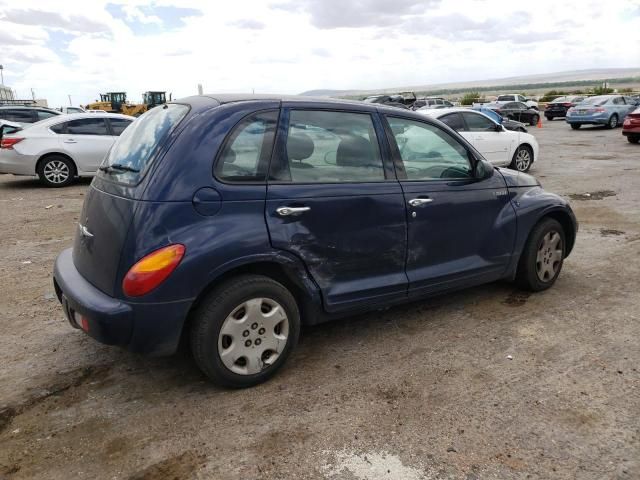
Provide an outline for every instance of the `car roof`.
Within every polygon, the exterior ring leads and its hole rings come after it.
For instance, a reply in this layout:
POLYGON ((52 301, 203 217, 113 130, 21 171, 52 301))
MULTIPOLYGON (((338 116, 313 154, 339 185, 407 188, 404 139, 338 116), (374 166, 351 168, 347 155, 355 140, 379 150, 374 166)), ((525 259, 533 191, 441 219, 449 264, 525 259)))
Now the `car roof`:
MULTIPOLYGON (((205 94, 203 95, 198 95, 175 100, 171 103, 194 103, 202 99, 209 99, 221 104, 251 101, 271 101, 292 102, 345 105, 349 105, 362 107, 364 105, 372 106, 372 104, 366 104, 360 100, 354 100, 340 99, 328 97, 320 97, 297 95, 269 94, 205 94)), ((371 95, 370 97, 389 96, 388 94, 371 95)))
POLYGON ((466 112, 477 113, 482 114, 482 112, 470 108, 458 107, 448 107, 450 108, 434 109, 430 109, 418 110, 425 113, 422 114, 426 114, 437 118, 444 115, 449 113, 466 112))
POLYGON ((25 110, 44 110, 50 112, 57 113, 55 114, 60 114, 62 113, 56 110, 55 110, 48 107, 34 106, 16 105, 0 105, 0 109, 9 109, 16 110, 14 109, 25 110))
POLYGON ((110 113, 74 113, 70 114, 62 114, 58 116, 48 118, 35 123, 31 124, 32 127, 41 127, 48 128, 49 126, 74 120, 86 118, 115 118, 131 120, 135 120, 135 117, 120 114, 110 113))

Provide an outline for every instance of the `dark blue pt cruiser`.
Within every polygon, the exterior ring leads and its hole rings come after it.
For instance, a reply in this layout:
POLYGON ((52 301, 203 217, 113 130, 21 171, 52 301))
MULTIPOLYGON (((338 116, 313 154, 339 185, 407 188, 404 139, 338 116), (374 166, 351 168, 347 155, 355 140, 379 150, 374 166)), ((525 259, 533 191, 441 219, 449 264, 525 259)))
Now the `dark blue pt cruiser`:
POLYGON ((134 352, 159 355, 173 354, 183 336, 189 340, 196 362, 210 379, 226 386, 247 387, 268 379, 281 367, 297 342, 302 324, 311 324, 497 280, 513 280, 523 288, 539 292, 553 285, 576 239, 577 219, 564 199, 543 190, 533 176, 493 167, 461 136, 438 121, 404 110, 372 104, 299 97, 218 95, 191 97, 150 110, 125 130, 106 158, 87 194, 72 249, 63 251, 55 262, 54 287, 71 324, 102 343, 123 346, 134 352))

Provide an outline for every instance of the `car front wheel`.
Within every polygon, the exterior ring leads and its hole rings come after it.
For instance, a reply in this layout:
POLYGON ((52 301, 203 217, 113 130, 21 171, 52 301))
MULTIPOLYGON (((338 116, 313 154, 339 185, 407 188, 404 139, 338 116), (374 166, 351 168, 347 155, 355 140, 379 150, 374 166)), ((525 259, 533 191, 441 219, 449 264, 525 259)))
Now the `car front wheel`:
POLYGON ((514 154, 509 168, 522 172, 527 172, 530 168, 533 161, 533 155, 532 151, 529 147, 525 145, 520 145, 514 154))
POLYGON ((611 116, 607 124, 607 128, 612 129, 616 128, 618 124, 618 118, 615 114, 611 116))
POLYGON ((572 129, 576 130, 581 128, 581 124, 577 123, 573 123, 571 124, 570 124, 572 129))
POLYGON ((546 115, 545 116, 545 117, 548 121, 552 121, 554 117, 546 115))
POLYGON ((537 125, 539 118, 539 116, 537 115, 533 115, 532 120, 531 118, 530 126, 534 126, 537 125))
POLYGON ((73 182, 75 171, 75 169, 72 161, 65 157, 60 155, 51 155, 40 162, 37 169, 37 172, 40 182, 49 187, 64 187, 69 185, 73 182))
POLYGON ((542 291, 552 286, 560 273, 565 255, 566 244, 564 231, 559 222, 551 218, 545 218, 534 227, 530 234, 520 259, 516 276, 516 283, 522 288, 533 291, 542 291))
POLYGON ((294 297, 283 285, 268 277, 257 275, 243 275, 224 283, 207 296, 194 313, 193 322, 190 334, 193 355, 198 366, 213 382, 223 386, 238 388, 254 386, 271 378, 284 363, 298 341, 300 329, 300 314, 294 297))

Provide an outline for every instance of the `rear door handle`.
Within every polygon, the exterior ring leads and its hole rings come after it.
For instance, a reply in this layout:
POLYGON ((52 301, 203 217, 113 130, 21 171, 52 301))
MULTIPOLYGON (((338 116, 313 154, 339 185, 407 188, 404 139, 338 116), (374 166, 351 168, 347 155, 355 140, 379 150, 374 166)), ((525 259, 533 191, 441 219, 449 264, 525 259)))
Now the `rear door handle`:
POLYGON ((430 203, 434 200, 430 198, 416 198, 408 201, 409 205, 413 207, 417 207, 426 204, 430 203))
POLYGON ((73 139, 66 139, 62 142, 67 143, 77 143, 77 141, 73 139))
POLYGON ((311 208, 307 206, 302 207, 280 207, 276 209, 276 213, 280 216, 284 217, 289 216, 293 216, 300 215, 306 212, 311 210, 311 208))

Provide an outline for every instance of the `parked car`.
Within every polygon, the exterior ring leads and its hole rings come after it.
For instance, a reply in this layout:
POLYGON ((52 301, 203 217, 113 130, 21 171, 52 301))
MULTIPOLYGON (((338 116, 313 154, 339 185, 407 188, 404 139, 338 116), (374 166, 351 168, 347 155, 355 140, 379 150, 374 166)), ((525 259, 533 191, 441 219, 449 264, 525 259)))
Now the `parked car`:
POLYGON ((17 131, 22 129, 22 126, 18 123, 0 119, 0 139, 1 141, 3 135, 6 134, 13 133, 17 131))
POLYGON ((569 108, 573 107, 583 101, 586 98, 583 96, 561 96, 548 103, 544 111, 545 118, 551 122, 554 118, 562 117, 566 117, 566 114, 569 108))
POLYGON ((483 106, 474 106, 473 109, 482 113, 486 115, 497 123, 502 124, 507 130, 518 131, 522 132, 527 133, 526 125, 523 123, 503 117, 498 113, 490 108, 483 106))
POLYGON ((508 102, 510 103, 498 104, 492 104, 488 106, 502 116, 512 120, 526 123, 534 127, 537 124, 540 117, 538 110, 536 108, 530 107, 521 102, 508 102))
POLYGON ((412 108, 413 110, 435 108, 450 108, 454 106, 451 102, 441 97, 426 97, 417 99, 412 108))
POLYGON ((62 114, 61 112, 43 107, 17 106, 0 106, 0 119, 17 123, 21 125, 30 124, 62 114))
POLYGON ((511 102, 520 102, 525 104, 529 107, 531 107, 538 111, 538 102, 528 98, 520 94, 505 94, 498 96, 496 102, 499 104, 505 104, 511 102))
POLYGON ((574 244, 578 224, 566 199, 543 190, 537 180, 523 173, 494 168, 464 138, 439 121, 414 112, 368 103, 294 97, 220 95, 190 97, 147 112, 120 136, 88 190, 72 247, 59 254, 54 267, 54 288, 71 325, 103 343, 123 346, 132 351, 158 355, 174 353, 183 334, 189 340, 196 363, 211 380, 228 386, 247 387, 267 380, 282 366, 296 344, 302 323, 307 325, 500 279, 516 280, 521 287, 536 291, 551 288, 574 244))
POLYGON ((63 113, 67 114, 80 113, 85 113, 86 111, 85 109, 81 107, 67 106, 65 107, 61 107, 59 110, 63 113))
POLYGON ((627 140, 631 143, 640 143, 640 108, 637 109, 627 115, 624 121, 623 126, 622 134, 627 137, 627 140))
POLYGON ((372 103, 384 105, 391 106, 404 109, 410 108, 402 102, 402 98, 397 95, 393 96, 387 95, 373 95, 366 97, 363 101, 366 103, 372 103))
POLYGON ((16 175, 37 175, 43 184, 50 187, 63 187, 72 183, 75 177, 93 176, 116 139, 135 118, 117 114, 91 114, 85 113, 55 116, 24 128, 19 131, 4 135, 0 143, 0 173, 10 173, 16 175))
POLYGON ((631 98, 620 95, 602 95, 588 98, 568 110, 566 120, 570 125, 572 129, 578 129, 583 125, 587 124, 596 125, 602 125, 611 129, 616 127, 623 122, 627 114, 634 110, 640 103, 631 98))
POLYGON ((444 123, 459 133, 470 143, 492 164, 496 166, 506 166, 515 170, 525 172, 529 170, 534 161, 538 159, 539 147, 535 137, 531 134, 507 130, 500 124, 486 115, 478 111, 465 108, 453 108, 451 109, 421 110, 417 113, 425 114, 444 123))

